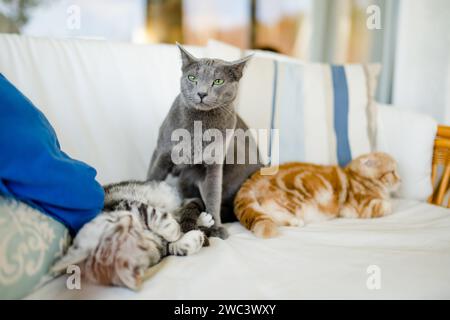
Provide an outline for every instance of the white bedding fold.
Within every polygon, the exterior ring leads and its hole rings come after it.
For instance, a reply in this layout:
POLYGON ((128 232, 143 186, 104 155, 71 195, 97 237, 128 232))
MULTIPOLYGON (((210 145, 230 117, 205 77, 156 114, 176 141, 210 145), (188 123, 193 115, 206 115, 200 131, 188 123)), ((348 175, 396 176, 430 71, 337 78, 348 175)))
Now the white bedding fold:
POLYGON ((66 277, 59 277, 28 297, 30 299, 239 299, 330 299, 334 298, 373 299, 450 298, 450 212, 443 208, 407 200, 395 200, 395 214, 380 219, 364 220, 339 219, 302 228, 283 228, 281 237, 270 240, 257 239, 237 223, 227 225, 231 234, 228 240, 212 239, 211 246, 190 257, 170 257, 154 268, 154 274, 144 285, 140 292, 135 293, 127 289, 104 287, 82 283, 82 290, 68 290, 65 286, 66 277), (379 266, 381 273, 381 289, 369 290, 366 285, 368 277, 367 268, 372 265, 379 266))

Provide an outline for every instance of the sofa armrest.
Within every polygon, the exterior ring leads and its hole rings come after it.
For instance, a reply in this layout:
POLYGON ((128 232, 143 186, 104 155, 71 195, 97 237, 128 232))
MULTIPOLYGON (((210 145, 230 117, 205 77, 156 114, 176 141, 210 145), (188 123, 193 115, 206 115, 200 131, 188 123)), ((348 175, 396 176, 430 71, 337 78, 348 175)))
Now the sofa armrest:
POLYGON ((408 111, 388 105, 377 104, 377 124, 376 149, 391 154, 398 162, 398 167, 399 173, 402 179, 402 183, 397 195, 400 197, 419 200, 427 200, 433 191, 431 176, 433 153, 433 148, 437 130, 437 122, 429 116, 408 111))

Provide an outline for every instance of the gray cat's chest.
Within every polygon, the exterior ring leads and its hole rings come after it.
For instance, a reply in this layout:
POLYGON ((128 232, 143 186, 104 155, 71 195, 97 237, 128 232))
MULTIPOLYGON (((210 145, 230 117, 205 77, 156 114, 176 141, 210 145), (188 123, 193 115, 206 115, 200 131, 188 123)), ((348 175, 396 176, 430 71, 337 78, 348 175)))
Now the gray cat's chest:
POLYGON ((209 163, 219 157, 217 154, 220 149, 223 153, 222 158, 224 157, 232 135, 233 135, 236 124, 236 114, 230 111, 214 110, 208 111, 188 110, 180 108, 173 108, 169 114, 167 119, 172 120, 166 125, 169 129, 166 135, 167 139, 170 133, 170 141, 167 141, 171 150, 178 147, 178 150, 189 142, 190 153, 186 147, 183 151, 183 163, 189 164, 209 163))

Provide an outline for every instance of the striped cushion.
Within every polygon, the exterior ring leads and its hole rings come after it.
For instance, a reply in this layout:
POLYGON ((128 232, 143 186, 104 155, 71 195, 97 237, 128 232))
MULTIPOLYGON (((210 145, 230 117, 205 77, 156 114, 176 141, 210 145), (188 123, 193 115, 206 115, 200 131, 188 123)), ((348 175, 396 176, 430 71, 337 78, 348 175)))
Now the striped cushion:
POLYGON ((242 81, 238 107, 238 111, 251 128, 279 129, 279 134, 269 139, 269 147, 261 146, 268 156, 265 160, 271 163, 293 161, 301 161, 322 164, 337 164, 344 166, 353 158, 361 154, 369 152, 373 149, 375 133, 375 118, 373 100, 379 69, 379 65, 348 65, 338 66, 323 64, 303 63, 275 60, 256 56, 249 65, 242 81))

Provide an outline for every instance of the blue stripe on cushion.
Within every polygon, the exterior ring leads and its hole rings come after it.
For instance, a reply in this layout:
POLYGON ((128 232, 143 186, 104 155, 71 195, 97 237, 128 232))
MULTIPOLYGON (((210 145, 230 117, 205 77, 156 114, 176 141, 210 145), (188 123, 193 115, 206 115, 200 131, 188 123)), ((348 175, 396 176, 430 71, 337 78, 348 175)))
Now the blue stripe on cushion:
POLYGON ((268 161, 268 165, 271 165, 272 161, 272 142, 273 138, 272 129, 274 129, 275 125, 275 114, 276 110, 277 92, 278 71, 278 61, 274 60, 274 69, 273 84, 273 88, 271 117, 270 130, 271 128, 270 137, 268 150, 269 156, 268 161))
POLYGON ((304 122, 303 80, 303 68, 286 64, 282 64, 279 69, 279 82, 280 86, 278 92, 278 100, 279 106, 277 110, 277 118, 280 124, 284 124, 280 128, 280 162, 299 161, 305 161, 305 145, 304 122))
POLYGON ((347 80, 344 67, 342 66, 331 66, 332 74, 334 98, 334 127, 336 135, 337 147, 337 155, 339 166, 346 166, 352 159, 351 151, 349 142, 348 131, 349 103, 347 80))

